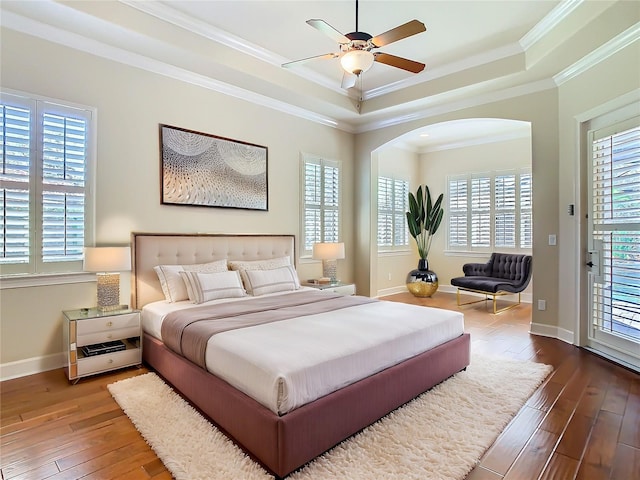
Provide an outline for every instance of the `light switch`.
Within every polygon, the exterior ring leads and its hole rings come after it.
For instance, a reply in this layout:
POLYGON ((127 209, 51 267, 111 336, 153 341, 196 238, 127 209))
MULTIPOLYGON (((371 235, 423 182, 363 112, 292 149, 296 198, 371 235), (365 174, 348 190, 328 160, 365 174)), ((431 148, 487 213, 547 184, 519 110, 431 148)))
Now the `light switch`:
POLYGON ((555 246, 557 242, 556 234, 550 234, 548 238, 549 238, 548 242, 550 246, 555 246))

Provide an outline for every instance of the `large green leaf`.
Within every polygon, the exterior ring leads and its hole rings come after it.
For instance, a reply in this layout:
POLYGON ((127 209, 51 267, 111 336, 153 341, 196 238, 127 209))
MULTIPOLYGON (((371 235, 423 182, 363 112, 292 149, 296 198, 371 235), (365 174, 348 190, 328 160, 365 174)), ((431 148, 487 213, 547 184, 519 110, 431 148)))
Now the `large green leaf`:
POLYGON ((431 243, 432 237, 438 229, 442 221, 444 213, 442 206, 444 195, 440 194, 434 203, 431 198, 431 193, 429 187, 420 185, 415 194, 409 192, 409 210, 406 214, 409 232, 416 241, 419 254, 421 258, 427 258, 431 243))

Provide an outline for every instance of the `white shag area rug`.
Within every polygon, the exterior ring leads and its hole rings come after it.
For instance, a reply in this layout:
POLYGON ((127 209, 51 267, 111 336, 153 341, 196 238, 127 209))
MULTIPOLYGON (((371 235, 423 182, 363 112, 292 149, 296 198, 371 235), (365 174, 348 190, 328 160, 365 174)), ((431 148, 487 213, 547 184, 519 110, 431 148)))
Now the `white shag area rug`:
MULTIPOLYGON (((474 355, 469 367, 330 450, 287 478, 291 480, 364 479, 378 478, 404 480, 425 480, 429 479, 456 480, 464 479, 515 414, 552 370, 551 366, 529 362, 474 355)), ((231 441, 152 372, 108 385, 109 391, 176 480, 246 480, 274 478, 231 441)))

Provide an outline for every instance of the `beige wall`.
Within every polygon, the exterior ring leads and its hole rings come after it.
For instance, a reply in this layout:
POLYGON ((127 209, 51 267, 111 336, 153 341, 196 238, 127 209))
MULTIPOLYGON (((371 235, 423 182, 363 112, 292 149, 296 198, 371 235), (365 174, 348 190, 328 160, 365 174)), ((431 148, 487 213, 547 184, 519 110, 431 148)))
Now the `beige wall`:
POLYGON ((358 244, 357 260, 359 267, 355 273, 360 289, 369 286, 369 291, 375 291, 375 286, 371 280, 376 278, 374 272, 378 266, 370 260, 370 254, 372 213, 368 207, 373 188, 369 179, 371 174, 371 156, 370 152, 406 133, 423 126, 451 120, 471 118, 500 118, 531 122, 532 142, 532 165, 534 192, 534 276, 536 280, 533 290, 534 303, 537 299, 546 299, 547 311, 534 311, 534 322, 555 326, 557 321, 558 305, 558 248, 547 245, 548 235, 558 232, 558 121, 558 101, 556 88, 549 89, 510 99, 477 106, 404 124, 361 134, 356 139, 356 193, 356 204, 358 208, 356 240, 358 244), (369 272, 364 267, 369 265, 369 272))
MULTIPOLYGON (((410 244, 406 249, 383 252, 379 252, 375 240, 372 246, 377 257, 376 270, 376 285, 373 291, 376 296, 394 293, 405 290, 406 279, 407 273, 416 267, 418 258, 414 240, 410 237, 410 244)), ((372 157, 377 160, 377 173, 373 176, 388 176, 409 181, 409 190, 413 191, 417 188, 419 167, 418 162, 418 155, 414 152, 395 147, 385 147, 374 153, 372 157)), ((374 194, 372 209, 377 212, 377 199, 374 194)), ((374 159, 374 170, 376 164, 374 159)))
MULTIPOLYGON (((568 202, 584 205, 584 192, 578 179, 580 153, 579 121, 609 102, 640 87, 638 64, 640 47, 637 41, 557 88, 550 80, 543 89, 513 97, 445 113, 417 112, 423 119, 355 135, 345 133, 221 94, 3 29, 0 47, 2 86, 98 108, 98 152, 96 196, 96 240, 99 244, 128 242, 130 231, 269 233, 299 233, 299 154, 303 151, 343 161, 344 210, 347 259, 338 265, 343 279, 356 280, 359 294, 376 294, 379 268, 375 242, 375 171, 371 153, 402 135, 423 126, 450 120, 485 117, 521 120, 531 123, 534 196, 534 298, 547 300, 547 311, 534 310, 533 323, 565 338, 575 331, 579 304, 585 297, 578 283, 582 250, 578 217, 568 218, 565 213, 568 202), (269 212, 163 206, 159 202, 159 172, 158 129, 159 122, 269 146, 269 212), (550 233, 558 233, 558 247, 546 244, 550 233)), ((0 290, 0 364, 58 357, 61 349, 60 310, 94 304, 94 282, 52 286, 0 290)), ((588 53, 637 20, 638 13, 632 2, 617 2, 596 25, 585 25, 579 52, 588 53)), ((320 264, 299 262, 300 277, 317 277, 320 271, 320 264)), ((124 299, 128 294, 126 275, 122 282, 124 299)))
MULTIPOLYGON (((98 112, 96 210, 96 244, 127 244, 132 231, 256 233, 282 233, 298 235, 299 205, 300 152, 308 152, 343 162, 344 241, 347 249, 347 260, 340 262, 339 269, 343 280, 353 281, 352 261, 354 246, 351 219, 354 215, 351 188, 353 181, 353 135, 202 88, 107 60, 8 30, 3 29, 1 51, 2 87, 96 107, 98 112), (171 125, 268 146, 269 212, 160 205, 159 123, 171 125)), ((59 354, 62 348, 61 310, 95 304, 95 282, 48 287, 1 289, 0 364, 59 354)), ((321 266, 318 262, 305 261, 297 263, 301 278, 313 278, 320 274, 321 266)), ((129 281, 122 277, 122 298, 127 301, 129 293, 129 281)))

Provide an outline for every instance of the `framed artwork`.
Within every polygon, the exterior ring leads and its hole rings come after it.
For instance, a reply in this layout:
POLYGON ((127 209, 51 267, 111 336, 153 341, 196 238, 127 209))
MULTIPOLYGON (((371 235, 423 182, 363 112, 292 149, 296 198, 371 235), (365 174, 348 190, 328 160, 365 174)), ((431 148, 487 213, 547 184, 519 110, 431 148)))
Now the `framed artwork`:
POLYGON ((263 210, 268 210, 267 147, 161 124, 160 129, 161 173, 161 203, 166 204, 263 210))

